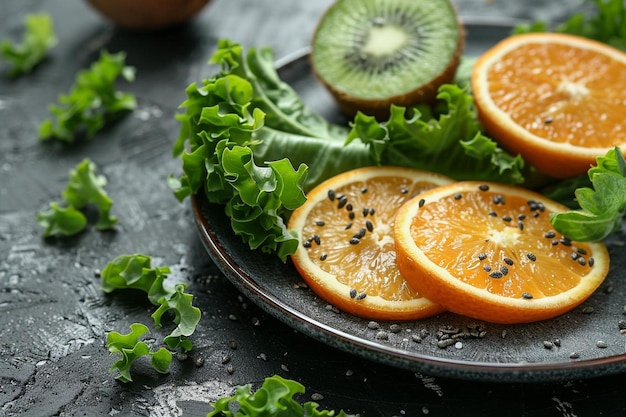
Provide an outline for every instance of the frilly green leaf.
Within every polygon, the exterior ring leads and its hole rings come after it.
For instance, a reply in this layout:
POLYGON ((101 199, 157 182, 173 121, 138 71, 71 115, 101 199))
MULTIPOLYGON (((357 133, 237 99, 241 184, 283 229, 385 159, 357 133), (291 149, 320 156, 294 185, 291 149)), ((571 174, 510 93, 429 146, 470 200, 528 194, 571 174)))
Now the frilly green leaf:
POLYGON ((112 331, 107 334, 107 345, 110 355, 120 354, 119 358, 110 368, 111 371, 117 370, 119 374, 116 378, 123 382, 132 382, 132 377, 130 371, 134 361, 143 356, 147 355, 151 356, 151 364, 157 372, 164 373, 169 372, 169 365, 173 356, 166 348, 161 348, 155 351, 151 351, 148 345, 144 342, 139 340, 144 334, 149 333, 148 327, 140 323, 134 323, 130 325, 131 331, 127 334, 122 334, 112 331))
POLYGON ((284 378, 278 375, 274 375, 265 379, 262 385, 256 392, 252 392, 252 388, 250 384, 237 387, 233 396, 221 398, 211 405, 215 408, 206 417, 300 417, 304 416, 311 417, 349 417, 343 410, 336 414, 333 410, 320 410, 318 404, 310 401, 303 404, 299 403, 294 397, 305 392, 305 387, 296 381, 284 378))

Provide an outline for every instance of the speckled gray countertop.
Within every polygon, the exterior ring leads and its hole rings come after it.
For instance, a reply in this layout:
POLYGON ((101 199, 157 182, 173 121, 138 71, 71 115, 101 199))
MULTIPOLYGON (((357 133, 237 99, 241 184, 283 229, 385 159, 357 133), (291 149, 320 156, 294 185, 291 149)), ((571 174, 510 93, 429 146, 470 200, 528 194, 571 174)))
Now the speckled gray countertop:
MULTIPOLYGON (((316 399, 323 408, 347 411, 365 417, 387 416, 552 416, 569 417, 626 415, 623 391, 626 375, 548 383, 491 383, 428 375, 381 364, 342 351, 303 335, 260 309, 228 281, 208 257, 198 235, 189 203, 178 204, 165 185, 167 174, 179 171, 178 161, 171 158, 171 147, 180 126, 173 117, 184 97, 185 86, 207 75, 207 62, 219 38, 230 38, 246 45, 272 46, 278 59, 306 47, 316 21, 331 0, 215 0, 189 25, 158 33, 134 33, 114 28, 79 0, 0 0, 0 39, 19 37, 25 13, 48 12, 55 21, 59 43, 47 61, 29 76, 10 81, 0 76, 0 416, 204 416, 210 409, 209 402, 232 392, 234 385, 257 384, 274 373, 300 381, 308 390, 302 400, 316 399), (170 374, 157 375, 143 362, 134 367, 134 383, 122 384, 108 370, 113 361, 104 345, 107 331, 123 331, 134 321, 149 323, 150 303, 138 303, 135 294, 103 294, 96 272, 119 254, 140 252, 151 255, 155 264, 171 266, 173 278, 187 283, 204 315, 193 337, 195 348, 186 359, 174 360, 170 374), (102 48, 127 51, 129 63, 137 68, 138 79, 126 88, 138 97, 138 110, 97 135, 93 140, 69 148, 38 142, 37 126, 48 115, 46 106, 69 88, 78 69, 86 67, 102 48), (113 212, 121 221, 115 233, 103 233, 91 229, 73 239, 43 240, 34 214, 59 198, 70 169, 88 155, 108 179, 107 190, 114 201, 113 212)), ((475 19, 510 19, 558 21, 582 8, 581 1, 456 0, 460 16, 475 19)))

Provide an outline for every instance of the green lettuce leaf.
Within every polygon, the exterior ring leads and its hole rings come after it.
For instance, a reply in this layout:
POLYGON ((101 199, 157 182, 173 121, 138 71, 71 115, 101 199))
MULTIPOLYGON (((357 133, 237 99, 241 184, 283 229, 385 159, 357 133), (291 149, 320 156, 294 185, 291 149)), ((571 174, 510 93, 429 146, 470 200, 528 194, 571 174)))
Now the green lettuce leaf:
POLYGON ((117 224, 118 219, 110 213, 113 202, 109 197, 105 189, 107 182, 106 177, 96 174, 97 167, 90 159, 86 158, 70 171, 68 184, 62 193, 63 203, 52 202, 49 209, 37 213, 36 218, 39 225, 45 228, 43 236, 48 237, 55 235, 71 236, 83 231, 87 225, 87 220, 84 214, 80 211, 88 205, 92 205, 98 210, 98 218, 94 226, 97 230, 110 230, 117 224))
POLYGON ((116 90, 115 81, 120 77, 130 82, 134 80, 135 72, 134 67, 124 65, 126 57, 124 52, 110 54, 106 51, 101 51, 99 60, 93 63, 89 68, 78 73, 74 84, 68 94, 61 94, 58 99, 58 103, 49 105, 50 118, 44 120, 39 126, 39 135, 42 140, 56 139, 63 142, 70 143, 74 142, 79 132, 85 131, 87 138, 91 138, 98 131, 104 127, 107 120, 121 115, 136 108, 137 103, 133 94, 116 90))
POLYGON ((34 67, 44 60, 49 50, 56 45, 58 41, 54 32, 54 25, 51 17, 43 13, 26 15, 24 19, 25 30, 22 41, 19 45, 8 40, 4 40, 0 45, 0 56, 11 64, 11 66, 5 75, 12 78, 24 74, 30 73, 34 67))
POLYGON ((56 202, 51 202, 48 210, 41 211, 36 214, 36 219, 39 225, 44 228, 43 237, 49 237, 59 235, 71 236, 79 233, 85 229, 87 225, 87 219, 83 213, 73 207, 62 207, 56 202))
POLYGON ((597 165, 587 171, 592 187, 582 187, 575 190, 575 198, 581 208, 562 213, 552 214, 551 221, 556 230, 572 240, 583 241, 599 241, 611 234, 621 229, 623 217, 626 213, 626 163, 620 149, 616 147, 603 156, 597 158, 597 165))
POLYGON ((170 287, 165 285, 165 281, 170 271, 170 267, 151 267, 151 257, 143 254, 131 254, 129 255, 120 255, 108 263, 101 272, 101 288, 105 293, 110 293, 116 290, 133 289, 146 293, 148 300, 158 308, 152 315, 155 327, 162 328, 162 318, 168 312, 173 312, 173 321, 177 326, 163 339, 170 349, 181 349, 185 351, 190 351, 194 347, 188 339, 194 332, 201 318, 201 310, 193 305, 193 295, 185 293, 186 285, 182 283, 178 283, 170 287))
POLYGON ((336 414, 333 410, 320 410, 317 403, 310 401, 300 404, 293 396, 305 393, 304 385, 292 380, 275 375, 265 379, 262 385, 256 392, 252 392, 252 388, 250 384, 237 387, 235 394, 231 397, 222 397, 212 404, 214 408, 206 417, 300 417, 304 416, 311 417, 349 417, 343 410, 336 414))
POLYGON ((281 81, 275 68, 272 50, 268 48, 251 49, 244 53, 242 45, 221 39, 210 62, 221 65, 222 70, 199 84, 193 83, 186 89, 187 99, 179 106, 185 111, 176 116, 181 124, 180 133, 173 147, 173 154, 181 158, 183 175, 178 178, 170 176, 168 183, 179 200, 201 192, 209 202, 224 205, 233 229, 251 248, 277 254, 283 260, 297 248, 297 236, 286 229, 285 221, 293 210, 304 203, 306 192, 324 180, 347 170, 380 164, 399 164, 415 168, 430 169, 456 177, 480 178, 517 183, 523 181, 521 158, 508 155, 493 142, 480 134, 471 96, 457 86, 448 86, 440 92, 440 104, 435 108, 395 109, 389 122, 379 124, 375 119, 359 115, 350 126, 334 125, 313 112, 290 86, 281 81))
POLYGON ((622 0, 588 0, 588 2, 595 4, 596 13, 589 15, 583 12, 572 15, 564 22, 555 26, 554 28, 550 28, 546 22, 540 21, 533 22, 517 26, 513 32, 515 34, 533 32, 545 32, 550 30, 560 33, 564 33, 581 36, 599 41, 605 43, 622 50, 626 51, 626 3, 622 0))
POLYGON ((132 382, 132 377, 130 372, 133 362, 143 356, 150 356, 152 367, 159 373, 168 373, 170 364, 172 359, 172 354, 166 348, 162 347, 155 351, 151 351, 149 346, 143 341, 139 341, 140 337, 149 332, 148 327, 140 323, 134 323, 130 325, 131 332, 127 334, 122 334, 112 331, 107 334, 107 347, 111 355, 119 355, 119 359, 110 367, 110 371, 118 370, 118 375, 116 378, 123 382, 132 382))
POLYGON ((438 94, 439 102, 437 107, 420 106, 413 108, 406 108, 392 105, 389 120, 379 123, 373 117, 358 113, 348 137, 348 143, 357 139, 368 145, 373 159, 378 165, 397 165, 428 170, 446 175, 459 180, 495 180, 501 182, 517 184, 524 182, 523 168, 525 164, 520 156, 512 156, 497 146, 496 142, 483 135, 475 113, 472 97, 457 86, 449 84, 441 86, 438 94))

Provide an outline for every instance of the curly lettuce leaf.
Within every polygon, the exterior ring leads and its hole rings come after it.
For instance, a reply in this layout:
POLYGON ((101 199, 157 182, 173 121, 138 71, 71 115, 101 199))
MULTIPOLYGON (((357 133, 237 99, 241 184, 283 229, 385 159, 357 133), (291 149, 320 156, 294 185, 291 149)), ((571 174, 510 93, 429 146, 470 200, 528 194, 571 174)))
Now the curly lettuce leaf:
POLYGON ((73 169, 70 172, 70 180, 62 194, 66 203, 78 209, 84 209, 88 204, 92 204, 98 209, 98 219, 94 227, 99 230, 105 230, 113 228, 118 221, 116 217, 111 215, 110 212, 113 202, 106 192, 105 187, 107 183, 106 177, 96 174, 96 166, 90 159, 86 158, 73 169))
POLYGON ((201 310, 193 305, 193 295, 185 293, 186 285, 180 282, 171 287, 165 285, 165 281, 170 271, 170 267, 151 267, 151 257, 143 254, 131 254, 129 255, 120 255, 108 263, 101 272, 101 287, 104 292, 110 293, 116 290, 133 289, 146 293, 148 300, 158 308, 152 315, 155 327, 162 328, 162 318, 168 312, 173 312, 173 322, 177 325, 169 335, 165 337, 164 341, 170 349, 181 349, 187 351, 192 349, 193 345, 188 339, 194 332, 201 318, 201 310))
POLYGON ((159 300, 159 308, 151 315, 157 328, 162 326, 161 320, 163 315, 171 310, 174 314, 173 322, 178 326, 163 340, 170 349, 181 349, 188 351, 194 348, 188 339, 194 332, 201 317, 201 312, 199 308, 192 306, 194 296, 184 292, 186 288, 185 284, 179 283, 174 286, 174 291, 159 300))
POLYGON ((98 218, 94 226, 97 230, 105 230, 112 229, 117 223, 118 219, 110 213, 113 202, 109 197, 105 189, 107 182, 106 177, 96 174, 97 167, 90 159, 86 158, 70 171, 68 184, 62 193, 63 203, 52 202, 49 209, 36 213, 36 218, 39 225, 45 228, 43 236, 48 237, 55 235, 71 236, 83 231, 87 225, 87 217, 80 211, 88 205, 92 205, 98 210, 98 218))
POLYGON ((473 98, 458 86, 448 84, 440 87, 438 95, 439 102, 437 107, 420 106, 413 108, 406 108, 392 105, 389 120, 380 123, 373 117, 358 113, 352 125, 352 129, 348 136, 348 142, 359 140, 368 146, 373 159, 378 165, 397 165, 428 170, 440 173, 459 180, 492 180, 509 183, 518 184, 524 181, 523 167, 525 163, 520 156, 512 156, 497 146, 496 142, 483 135, 475 113, 473 98))
POLYGON ((68 94, 61 94, 58 99, 58 103, 49 105, 50 118, 45 119, 39 126, 39 135, 41 140, 56 139, 63 142, 70 143, 74 142, 79 132, 85 131, 87 138, 93 137, 95 133, 104 127, 108 119, 121 115, 136 108, 137 103, 133 94, 116 90, 115 81, 120 77, 129 82, 134 80, 135 68, 125 65, 126 56, 124 52, 112 54, 102 50, 98 61, 91 64, 90 68, 79 72, 75 82, 68 94))
MULTIPOLYGON (((560 33, 564 33, 581 36, 599 41, 605 43, 622 50, 626 51, 626 3, 622 0, 593 0, 596 9, 596 13, 592 15, 582 13, 577 13, 571 16, 564 22, 554 27, 552 31, 560 33)), ((512 33, 516 34, 532 32, 546 32, 550 30, 548 23, 541 21, 536 21, 528 24, 518 25, 512 33)))
POLYGON ((552 214, 551 221, 556 230, 572 240, 583 241, 598 241, 602 240, 611 234, 621 229, 624 216, 626 212, 626 162, 620 149, 616 147, 603 156, 597 158, 597 165, 587 172, 592 186, 579 188, 575 192, 576 200, 581 208, 577 210, 572 210, 562 213, 552 214))
POLYGON ((45 238, 57 235, 71 236, 79 233, 85 229, 87 225, 87 219, 83 213, 73 207, 62 207, 56 202, 51 202, 48 210, 41 211, 36 214, 36 219, 39 225, 44 228, 43 236, 45 238))
POLYGON ((310 401, 301 404, 293 397, 306 392, 303 385, 293 380, 286 379, 278 375, 274 375, 265 379, 262 385, 256 392, 252 392, 252 388, 250 384, 237 387, 235 394, 231 397, 222 397, 212 404, 214 408, 206 417, 260 417, 264 416, 297 417, 305 416, 310 417, 349 417, 343 410, 336 414, 333 410, 320 410, 317 403, 310 401))
POLYGON ((165 374, 169 372, 169 368, 172 358, 172 354, 166 349, 162 347, 155 351, 151 351, 149 346, 145 342, 138 339, 150 331, 148 327, 140 323, 134 323, 130 325, 131 331, 127 334, 122 334, 112 331, 107 334, 107 347, 111 355, 119 355, 119 359, 110 367, 110 371, 118 371, 117 379, 123 382, 132 382, 131 369, 133 362, 143 356, 150 356, 152 366, 157 372, 165 374))
POLYGON ((25 16, 24 21, 25 31, 21 43, 17 44, 5 39, 0 45, 0 56, 11 65, 6 74, 10 78, 29 73, 40 63, 44 60, 49 50, 55 46, 58 41, 55 34, 52 18, 48 14, 41 13, 39 14, 30 14, 25 16))

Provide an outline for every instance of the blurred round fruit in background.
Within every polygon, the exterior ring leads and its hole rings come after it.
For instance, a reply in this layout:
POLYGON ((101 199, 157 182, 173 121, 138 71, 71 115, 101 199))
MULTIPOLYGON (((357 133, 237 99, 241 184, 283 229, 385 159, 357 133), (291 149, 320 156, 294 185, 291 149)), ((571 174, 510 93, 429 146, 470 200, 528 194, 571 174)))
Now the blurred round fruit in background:
POLYGON ((156 30, 183 23, 187 21, 196 15, 208 4, 210 0, 86 0, 92 7, 107 19, 122 27, 135 30, 156 30))

